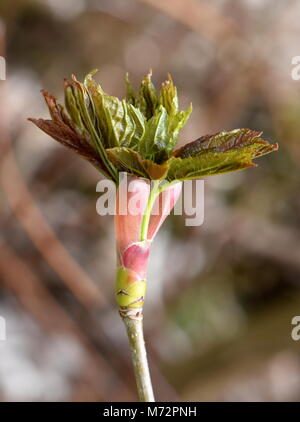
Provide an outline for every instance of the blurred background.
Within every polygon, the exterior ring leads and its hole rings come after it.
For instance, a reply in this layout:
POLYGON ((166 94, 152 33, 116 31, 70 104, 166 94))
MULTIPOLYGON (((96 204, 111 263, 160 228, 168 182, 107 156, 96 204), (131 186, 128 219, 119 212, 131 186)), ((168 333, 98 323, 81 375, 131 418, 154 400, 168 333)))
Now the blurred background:
POLYGON ((279 151, 259 160, 259 168, 205 179, 205 221, 201 227, 184 227, 184 217, 170 217, 156 238, 150 262, 149 283, 144 315, 145 333, 156 399, 163 401, 300 401, 300 343, 291 339, 292 318, 300 313, 300 186, 299 171, 300 149, 300 82, 292 79, 292 57, 300 54, 300 2, 293 0, 183 0, 0 0, 0 53, 7 61, 7 81, 0 81, 0 136, 1 142, 0 201, 0 316, 6 319, 6 341, 0 341, 0 401, 124 401, 137 399, 126 335, 113 298, 115 255, 112 216, 100 217, 96 212, 98 173, 90 165, 63 148, 27 121, 27 117, 48 117, 48 111, 38 90, 45 88, 62 100, 62 79, 74 72, 80 80, 90 69, 99 68, 96 78, 109 94, 124 96, 123 76, 128 71, 134 84, 152 67, 154 83, 160 84, 170 71, 178 88, 182 108, 193 102, 194 111, 179 143, 184 143, 218 130, 245 127, 264 131, 265 138, 280 145, 279 151))

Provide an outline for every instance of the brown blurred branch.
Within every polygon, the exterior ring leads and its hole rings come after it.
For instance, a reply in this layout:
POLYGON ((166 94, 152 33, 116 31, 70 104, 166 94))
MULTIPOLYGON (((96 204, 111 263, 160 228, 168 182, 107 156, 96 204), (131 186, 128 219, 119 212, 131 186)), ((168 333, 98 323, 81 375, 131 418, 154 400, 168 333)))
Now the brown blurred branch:
POLYGON ((39 209, 35 203, 24 181, 17 165, 11 148, 8 145, 8 151, 2 164, 0 180, 8 202, 10 206, 34 244, 48 263, 57 273, 81 303, 87 306, 94 305, 105 304, 105 301, 99 289, 84 271, 65 249, 45 220, 39 209))
MULTIPOLYGON (((30 238, 48 263, 61 278, 81 303, 88 306, 93 305, 105 304, 105 301, 99 289, 80 266, 76 262, 66 250, 63 246, 47 223, 31 195, 24 181, 15 159, 13 151, 10 144, 10 137, 8 128, 9 112, 5 102, 6 96, 6 81, 1 81, 0 115, 1 151, 1 168, 0 181, 9 204, 30 238)), ((0 36, 0 55, 4 55, 5 47, 5 32, 3 24, 0 36)))
MULTIPOLYGON (((298 234, 283 224, 277 224, 265 218, 255 215, 253 216, 248 210, 241 208, 223 214, 223 224, 216 228, 215 224, 211 223, 199 228, 204 236, 217 238, 219 247, 222 247, 229 242, 232 242, 238 246, 240 250, 244 250, 249 253, 253 253, 272 260, 293 269, 298 272, 300 271, 300 243, 298 234)), ((197 230, 195 230, 194 235, 198 235, 197 230)))
POLYGON ((111 400, 111 396, 132 399, 131 393, 115 371, 94 347, 90 340, 86 337, 60 305, 49 293, 27 264, 23 261, 6 245, 0 244, 0 272, 2 276, 2 281, 6 288, 12 292, 22 305, 35 319, 40 324, 48 331, 53 332, 61 331, 66 332, 78 339, 87 352, 89 358, 86 364, 86 371, 83 371, 88 380, 96 389, 101 396, 103 400, 111 400))
POLYGON ((234 227, 231 231, 230 238, 240 246, 251 252, 265 256, 292 268, 300 272, 300 247, 299 236, 287 227, 281 225, 277 225, 262 218, 254 217, 248 213, 250 212, 239 210, 241 211, 233 213, 231 225, 234 227), (255 232, 257 235, 253 236, 255 232))

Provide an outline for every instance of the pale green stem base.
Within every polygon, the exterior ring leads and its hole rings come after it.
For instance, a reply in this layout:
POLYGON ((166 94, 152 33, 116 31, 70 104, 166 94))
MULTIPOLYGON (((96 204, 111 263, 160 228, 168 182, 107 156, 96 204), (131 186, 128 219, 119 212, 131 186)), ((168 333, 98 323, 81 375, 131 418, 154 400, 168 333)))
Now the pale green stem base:
POLYGON ((134 370, 137 387, 139 398, 141 402, 153 402, 155 401, 153 392, 152 387, 149 369, 147 359, 144 339, 143 332, 143 323, 141 319, 133 319, 126 317, 123 320, 125 324, 127 331, 131 351, 134 370))

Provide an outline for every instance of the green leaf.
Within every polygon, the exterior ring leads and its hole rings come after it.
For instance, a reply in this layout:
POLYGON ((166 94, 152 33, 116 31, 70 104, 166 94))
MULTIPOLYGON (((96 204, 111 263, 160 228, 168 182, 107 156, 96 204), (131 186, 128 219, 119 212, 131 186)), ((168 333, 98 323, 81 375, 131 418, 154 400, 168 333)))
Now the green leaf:
MULTIPOLYGON (((80 117, 85 129, 84 133, 84 137, 89 144, 97 151, 104 165, 107 169, 113 179, 118 183, 118 175, 116 170, 113 165, 109 161, 105 151, 103 139, 101 132, 97 129, 97 119, 95 113, 94 104, 91 99, 89 93, 86 89, 84 85, 77 81, 75 76, 73 74, 71 79, 73 79, 71 83, 67 82, 65 84, 65 92, 71 88, 72 92, 72 97, 76 103, 76 107, 80 114, 80 117)), ((66 93, 66 99, 71 98, 71 94, 66 93)), ((72 115, 70 114, 70 115, 72 119, 72 115)))
POLYGON ((145 118, 139 109, 130 104, 128 105, 127 106, 127 110, 129 115, 131 119, 132 127, 131 135, 128 143, 123 142, 120 146, 129 146, 130 148, 137 149, 140 142, 143 138, 145 133, 145 128, 146 122, 145 118))
POLYGON ((144 136, 145 128, 145 118, 141 112, 141 111, 125 100, 122 101, 115 97, 107 95, 100 86, 92 78, 88 76, 85 81, 86 86, 94 104, 98 127, 103 137, 106 148, 111 148, 120 146, 136 148, 140 140, 144 136))
POLYGON ((164 178, 167 172, 168 168, 167 164, 157 164, 150 160, 144 160, 139 153, 128 148, 115 147, 117 148, 108 149, 106 150, 109 157, 119 171, 124 171, 135 174, 142 177, 149 178, 155 180, 164 178))
POLYGON ((42 89, 42 93, 48 106, 52 120, 38 119, 28 119, 31 121, 39 128, 63 145, 69 148, 86 159, 106 177, 111 179, 111 176, 99 155, 91 145, 89 141, 82 135, 86 135, 85 129, 80 131, 78 129, 66 113, 63 107, 57 103, 56 98, 46 91, 42 89))
POLYGON ((119 146, 119 141, 124 135, 125 129, 124 120, 124 111, 122 103, 118 98, 105 94, 102 88, 93 79, 90 73, 85 79, 85 86, 89 93, 93 102, 97 120, 97 124, 106 147, 110 147, 119 146))
POLYGON ((143 138, 141 139, 139 147, 139 151, 144 158, 151 159, 155 162, 155 158, 160 152, 165 150, 166 148, 168 136, 168 116, 165 108, 161 105, 160 105, 151 119, 146 122, 145 129, 145 133, 143 138))
POLYGON ((135 174, 142 177, 147 177, 147 175, 141 161, 140 155, 136 152, 128 148, 120 147, 116 147, 111 149, 107 149, 106 151, 110 159, 114 164, 119 171, 124 171, 135 174))
POLYGON ((278 144, 272 145, 260 138, 261 132, 257 132, 246 129, 237 129, 229 132, 221 132, 214 135, 208 135, 198 140, 186 145, 174 152, 174 156, 168 160, 169 168, 167 176, 168 180, 184 180, 191 179, 230 172, 244 169, 248 167, 257 166, 252 160, 266 154, 278 149, 278 144))
POLYGON ((186 158, 195 156, 206 151, 224 152, 233 149, 240 149, 246 147, 250 147, 254 150, 261 147, 265 146, 268 152, 270 148, 274 148, 269 143, 261 138, 262 132, 255 131, 243 128, 244 129, 236 129, 229 131, 223 131, 210 135, 206 135, 201 137, 195 141, 189 143, 174 151, 173 155, 177 157, 186 158))
POLYGON ((180 130, 184 127, 192 111, 192 104, 186 110, 182 111, 178 111, 178 103, 177 88, 174 86, 173 81, 170 75, 168 75, 168 80, 163 83, 160 92, 160 102, 165 108, 168 114, 168 136, 166 144, 166 149, 169 154, 172 151, 176 144, 178 140, 180 130))
POLYGON ((65 81, 65 91, 64 89, 65 97, 65 102, 66 108, 72 121, 74 126, 75 126, 77 132, 81 135, 88 135, 88 139, 90 137, 83 122, 80 112, 80 110, 78 107, 76 99, 73 93, 73 89, 71 84, 66 80, 65 81))
POLYGON ((191 105, 185 110, 179 111, 177 92, 170 75, 158 94, 151 80, 151 72, 143 79, 138 94, 135 93, 127 74, 126 78, 127 98, 122 100, 106 94, 93 78, 94 71, 86 76, 83 85, 72 75, 72 81, 65 81, 65 100, 67 113, 50 93, 43 92, 51 115, 52 120, 32 119, 35 124, 59 142, 86 158, 103 173, 118 184, 118 171, 127 171, 142 177, 161 180, 166 177, 170 180, 180 180, 191 179, 243 169, 255 165, 252 160, 277 149, 278 145, 271 145, 260 137, 262 133, 246 129, 240 129, 204 136, 172 152, 177 142, 180 131, 187 121, 192 111, 191 105))
POLYGON ((128 73, 126 73, 125 80, 127 95, 126 93, 126 98, 127 102, 133 105, 134 107, 136 104, 136 95, 134 91, 133 87, 129 79, 129 77, 128 73))
POLYGON ((181 180, 196 179, 202 177, 224 173, 242 169, 253 166, 253 164, 243 158, 235 156, 238 154, 218 153, 209 153, 196 157, 184 158, 172 157, 168 160, 169 168, 167 176, 167 180, 181 180))
POLYGON ((178 103, 177 88, 174 86, 173 81, 170 74, 168 76, 168 80, 162 83, 162 86, 160 92, 160 104, 164 106, 167 111, 167 113, 171 116, 175 115, 178 111, 178 103))
POLYGON ((155 114, 157 106, 159 105, 159 101, 157 93, 154 85, 151 80, 152 72, 150 71, 144 78, 141 83, 138 97, 136 100, 136 105, 148 120, 155 114))
POLYGON ((169 153, 173 150, 177 143, 180 131, 185 125, 190 116, 192 112, 192 104, 190 104, 190 105, 186 110, 178 112, 178 113, 169 117, 169 121, 168 130, 169 133, 167 145, 166 145, 168 153, 169 153))

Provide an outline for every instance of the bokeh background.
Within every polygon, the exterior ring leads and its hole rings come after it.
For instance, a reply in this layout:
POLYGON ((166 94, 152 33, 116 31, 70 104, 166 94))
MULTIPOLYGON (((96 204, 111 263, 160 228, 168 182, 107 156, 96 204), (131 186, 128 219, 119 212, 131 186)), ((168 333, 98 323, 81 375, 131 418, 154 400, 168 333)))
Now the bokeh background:
POLYGON ((124 401, 137 399, 126 337, 114 303, 113 290, 115 257, 112 216, 100 217, 96 212, 98 174, 91 166, 57 144, 27 121, 27 117, 46 117, 48 113, 39 91, 43 87, 62 99, 62 79, 74 72, 80 80, 91 69, 100 68, 96 77, 108 93, 121 96, 125 93, 123 78, 127 70, 135 84, 152 67, 154 81, 159 84, 171 73, 178 88, 182 107, 193 101, 193 114, 181 137, 181 144, 217 130, 245 127, 264 131, 266 139, 280 144, 280 151, 259 160, 259 168, 205 179, 205 221, 201 227, 184 227, 184 217, 171 216, 159 233, 151 256, 148 292, 145 309, 145 333, 156 397, 161 401, 300 401, 300 343, 291 339, 291 319, 300 313, 300 186, 299 171, 300 149, 300 82, 291 79, 292 57, 300 54, 300 2, 295 0, 74 0, 0 0, 0 49, 7 62, 7 81, 0 81, 0 137, 1 141, 0 212, 0 315, 7 320, 7 341, 0 341, 0 401, 124 401))

